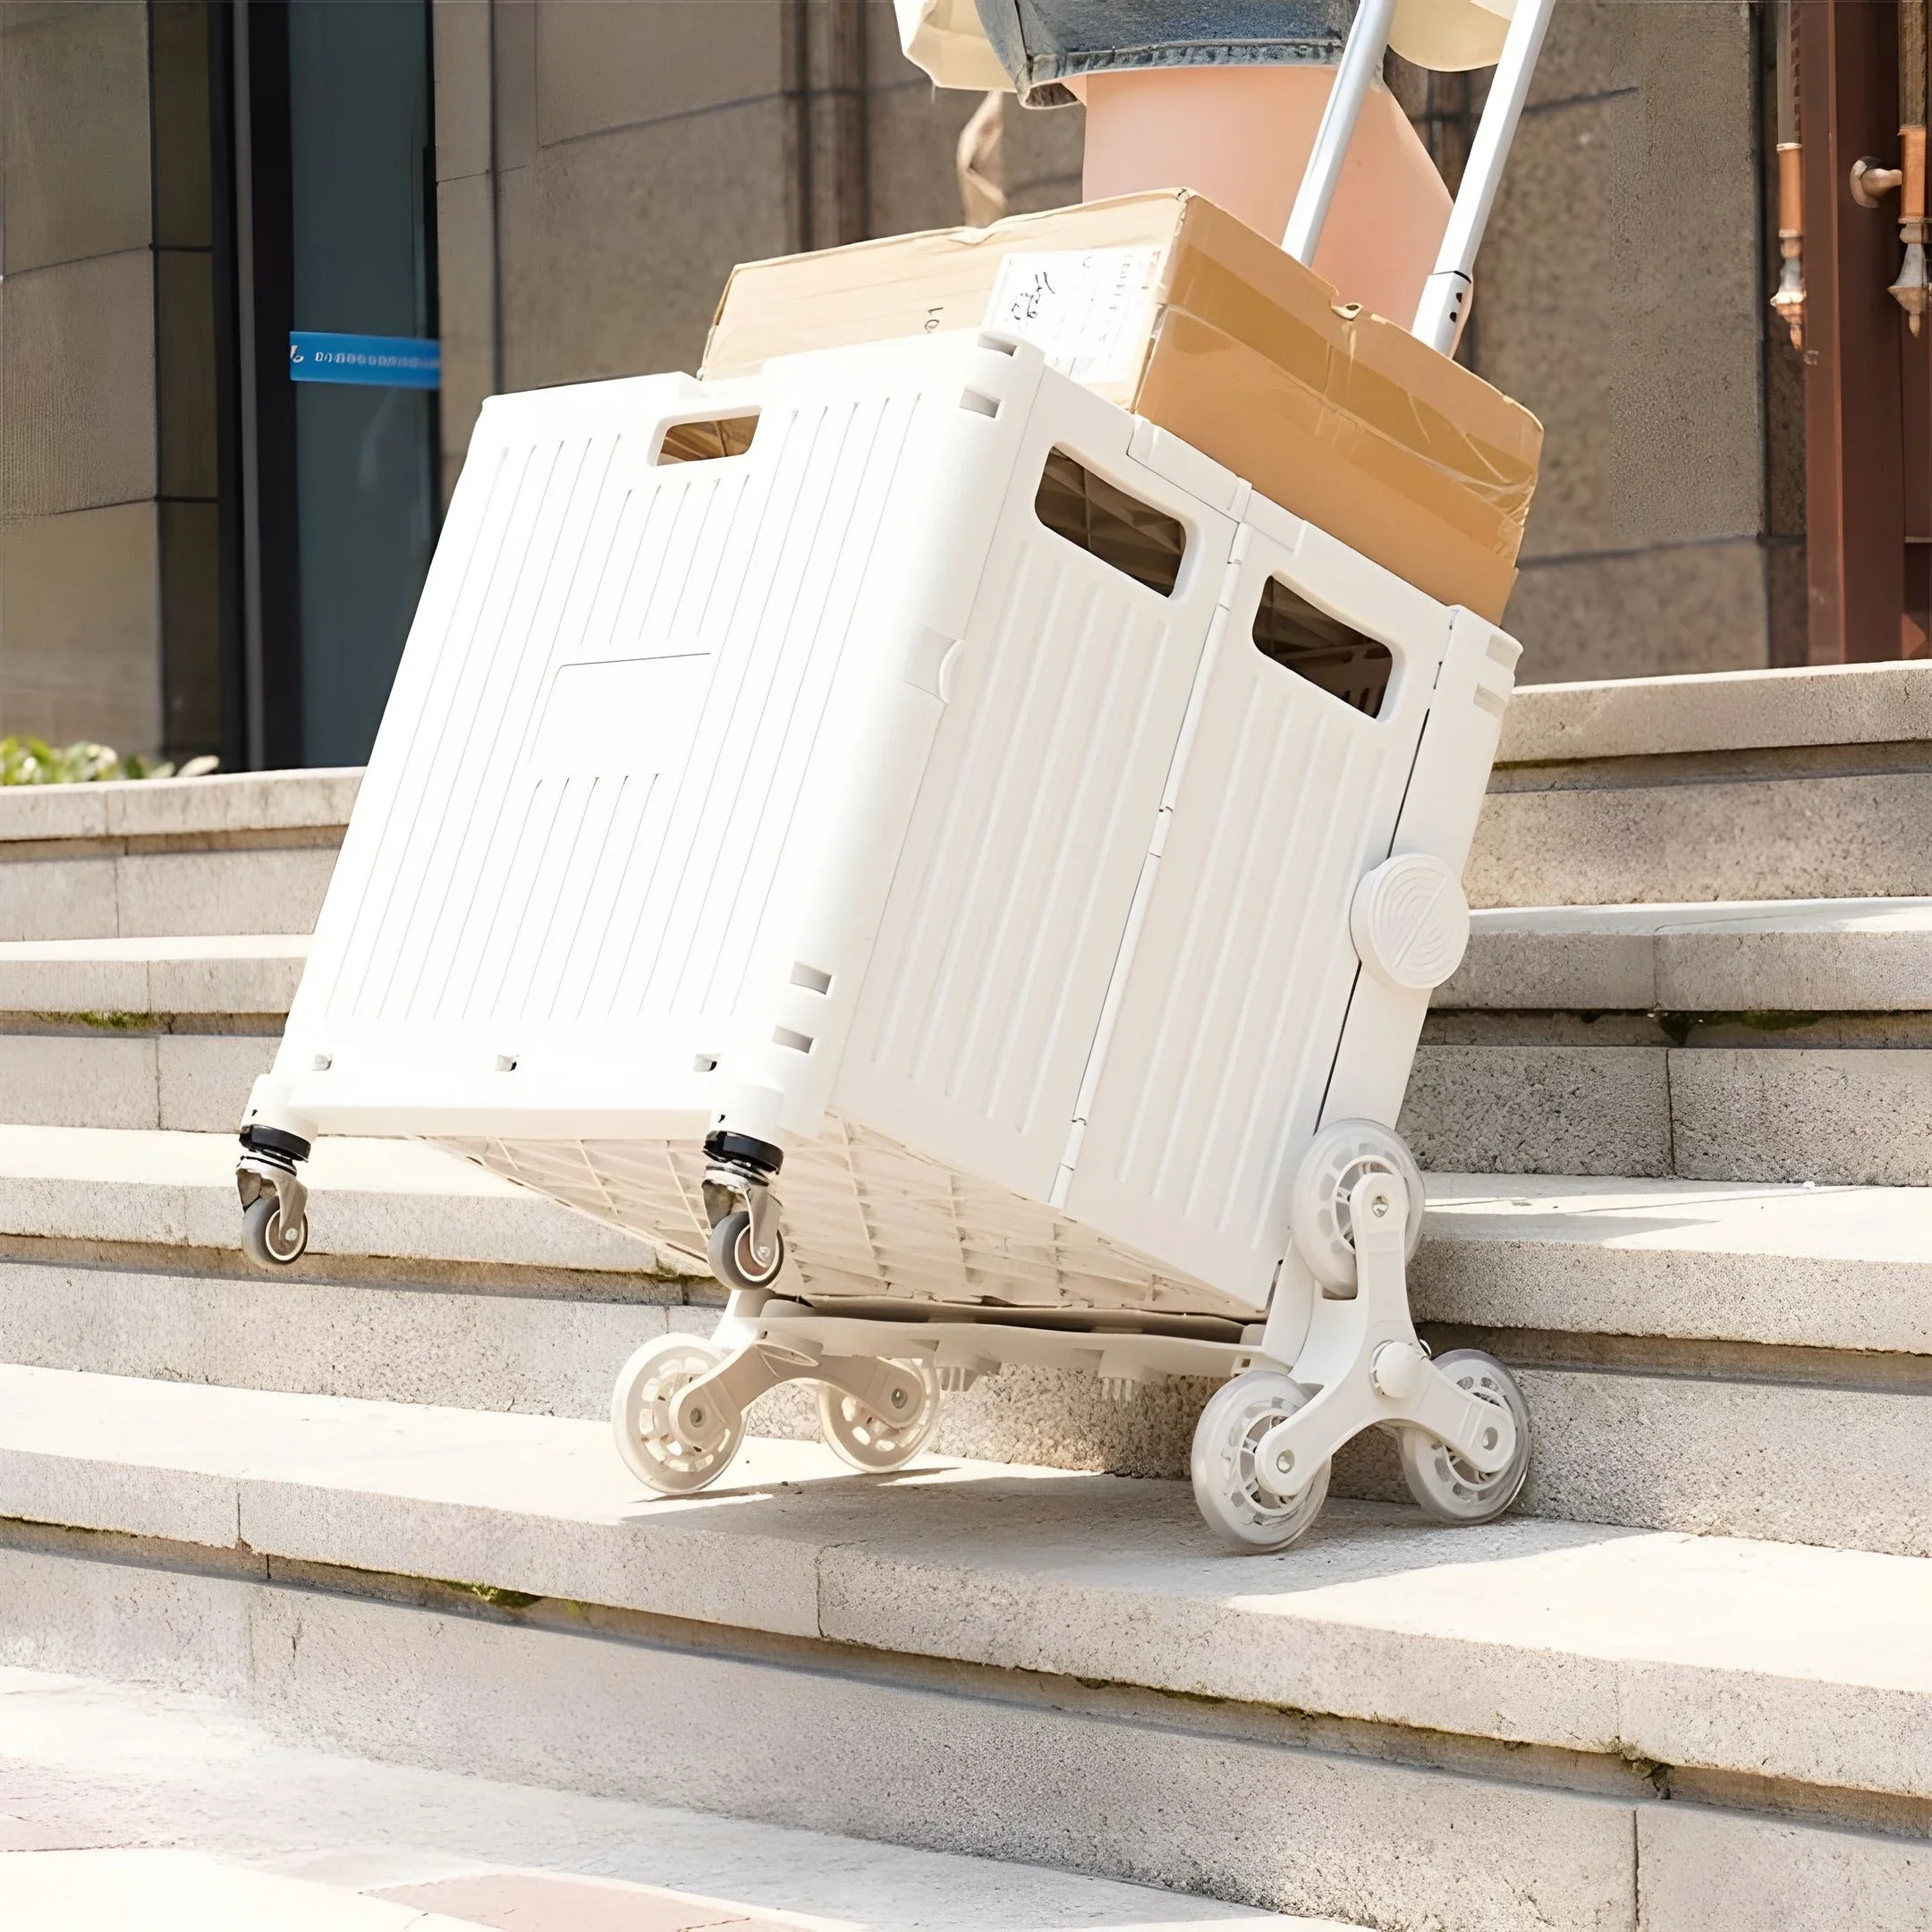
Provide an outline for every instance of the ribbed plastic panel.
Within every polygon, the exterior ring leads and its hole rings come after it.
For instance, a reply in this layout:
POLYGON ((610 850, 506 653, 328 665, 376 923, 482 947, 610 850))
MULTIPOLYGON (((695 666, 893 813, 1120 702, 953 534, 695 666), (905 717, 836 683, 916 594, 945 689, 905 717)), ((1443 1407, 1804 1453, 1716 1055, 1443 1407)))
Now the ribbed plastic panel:
MULTIPOLYGON (((815 1299, 878 1298, 1038 1309, 1117 1309, 1258 1318, 1258 1309, 1150 1260, 1047 1208, 931 1161, 885 1137, 833 1115, 820 1139, 788 1151, 781 1180, 788 1250, 804 1291, 815 1299)), ((440 1143, 496 1173, 698 1257, 705 1252, 706 1225, 699 1190, 705 1161, 696 1143, 460 1140, 440 1143)))
POLYGON ((761 462, 720 473, 701 463, 650 468, 641 439, 594 436, 514 445, 500 452, 419 701, 406 708, 411 728, 326 1013, 352 1022, 640 1021, 732 1012, 893 483, 914 398, 888 393, 863 401, 773 411, 759 428, 761 462), (606 741, 618 711, 648 720, 648 741, 606 741))
POLYGON ((1262 655, 1251 639, 1255 608, 1270 572, 1306 584, 1311 565, 1256 533, 1208 675, 1198 724, 1066 1203, 1071 1211, 1164 1252, 1182 1231, 1195 1265, 1229 1286, 1246 1272, 1265 1292, 1264 1270, 1286 1244, 1286 1186, 1318 1123, 1359 969, 1348 918, 1356 884, 1389 850, 1447 631, 1446 615, 1384 609, 1382 631, 1399 639, 1404 663, 1380 717, 1369 717, 1262 655))
MULTIPOLYGON (((1044 1199, 1062 1159, 1102 999, 1116 960, 1234 528, 1200 512, 1194 575, 1168 600, 1046 530, 1033 512, 1033 487, 1046 449, 1038 452, 1022 457, 998 553, 1004 582, 991 579, 925 775, 834 1098, 843 1112, 919 1145, 959 1150, 962 1166, 1044 1199)), ((1156 504, 1175 497, 1150 475, 1139 487, 1156 504)))

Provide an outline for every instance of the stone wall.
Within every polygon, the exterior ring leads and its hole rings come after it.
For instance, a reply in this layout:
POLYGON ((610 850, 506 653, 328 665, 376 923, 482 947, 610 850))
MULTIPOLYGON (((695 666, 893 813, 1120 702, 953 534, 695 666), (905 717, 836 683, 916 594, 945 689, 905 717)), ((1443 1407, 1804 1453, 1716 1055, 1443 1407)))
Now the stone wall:
POLYGON ((1771 519, 1774 484, 1788 496, 1796 465, 1770 462, 1769 403, 1789 414, 1797 360, 1782 338, 1770 343, 1758 193, 1758 43, 1749 7, 1735 4, 1569 0, 1558 8, 1478 271, 1472 361, 1487 377, 1535 410, 1546 426, 1546 461, 1508 623, 1526 644, 1521 674, 1529 682, 1745 668, 1801 652, 1802 614, 1791 611, 1792 550, 1771 519))
POLYGON ((153 7, 99 0, 48 0, 0 6, 0 730, 102 738, 124 750, 208 750, 218 738, 218 589, 206 6, 194 0, 160 0, 153 7))

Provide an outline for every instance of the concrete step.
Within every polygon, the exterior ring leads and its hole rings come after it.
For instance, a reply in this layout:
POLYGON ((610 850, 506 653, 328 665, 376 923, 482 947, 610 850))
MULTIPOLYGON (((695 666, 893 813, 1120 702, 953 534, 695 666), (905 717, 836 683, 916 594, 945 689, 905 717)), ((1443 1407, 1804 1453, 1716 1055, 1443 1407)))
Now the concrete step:
POLYGON ((1375 1504, 1335 1504, 1306 1543, 1271 1559, 1216 1554, 1183 1486, 961 1464, 856 1479, 812 1445, 755 1444, 731 1489, 694 1501, 649 1502, 634 1490, 597 1425, 12 1369, 0 1374, 0 1657, 17 1665, 188 1686, 246 1702, 277 1727, 403 1763, 709 1809, 1172 1885, 1273 1909, 1396 1928, 1906 1928, 1932 1913, 1932 1562, 1519 1520, 1462 1531, 1375 1504))
POLYGON ((1479 912, 1464 966, 1435 996, 1402 1122, 1425 1165, 1445 1169, 1918 1186, 1932 1181, 1932 901, 1913 899, 1512 909, 1479 912))
MULTIPOLYGON (((1419 1055, 1402 1128, 1436 1169, 1919 1185, 1932 1177, 1932 901, 1872 901, 1657 907, 1519 909, 1480 912, 1465 966, 1438 995, 1419 1055)), ((271 1063, 308 942, 295 935, 0 943, 0 1120, 62 1126, 227 1133, 239 1119, 253 1082, 271 1063)))
POLYGON ((1481 906, 1932 894, 1932 664, 1911 663, 1713 674, 1524 689, 1512 704, 1467 877, 1471 902, 1481 906))
MULTIPOLYGON (((308 1169, 311 1253, 328 1259, 395 1261, 428 1267, 476 1266, 506 1272, 534 1269, 618 1278, 669 1280, 651 1243, 555 1203, 425 1143, 339 1138, 318 1143, 308 1169)), ((209 1254, 239 1253, 240 1211, 233 1181, 236 1146, 233 1135, 0 1125, 0 1237, 23 1237, 94 1250, 123 1246, 198 1263, 209 1254)))
POLYGON ((0 1894, 21 1932, 432 1932, 492 1925, 537 1932, 1038 1932, 1048 1927, 1104 1926, 1138 1932, 1348 1932, 1337 1920, 1286 1919, 1228 1903, 1039 1867, 970 1858, 726 1817, 383 1763, 281 1738, 240 1703, 177 1691, 15 1669, 0 1671, 0 1894))
MULTIPOLYGON (((1517 1368, 1536 1417, 1538 1450, 1523 1506, 1539 1515, 1932 1555, 1932 1192, 1437 1175, 1413 1277, 1415 1313, 1434 1344, 1487 1346, 1517 1368)), ((318 1150, 311 1252, 292 1269, 263 1276, 241 1260, 227 1138, 0 1129, 0 1360, 60 1369, 586 1419, 604 1417, 618 1367, 643 1340, 671 1328, 708 1333, 721 1300, 710 1279, 653 1272, 644 1246, 419 1146, 343 1140, 318 1150)), ((1206 1384, 1167 1381, 1125 1405, 1107 1400, 1092 1379, 1014 1369, 946 1398, 937 1445, 956 1455, 1182 1478, 1206 1384)), ((1337 1494, 1404 1496, 1390 1445, 1371 1436, 1337 1465, 1337 1494)), ((768 1435, 816 1437, 816 1405, 807 1386, 793 1384, 762 1400, 752 1426, 768 1435)))
POLYGON ((0 942, 0 1121, 56 1126, 233 1132, 255 1080, 272 1063, 309 949, 307 934, 152 936, 0 942))
POLYGON ((61 786, 0 788, 0 939, 66 939, 149 935, 278 934, 312 931, 360 777, 360 770, 320 770, 61 786))

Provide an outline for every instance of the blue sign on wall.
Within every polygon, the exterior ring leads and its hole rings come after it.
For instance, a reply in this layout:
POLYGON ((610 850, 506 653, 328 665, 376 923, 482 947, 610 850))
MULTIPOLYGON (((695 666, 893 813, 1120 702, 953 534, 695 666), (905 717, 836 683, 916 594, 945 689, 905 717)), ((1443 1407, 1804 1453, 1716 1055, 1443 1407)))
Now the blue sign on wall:
POLYGON ((290 338, 290 376, 295 381, 432 389, 440 387, 440 343, 435 340, 317 332, 292 332, 290 338))

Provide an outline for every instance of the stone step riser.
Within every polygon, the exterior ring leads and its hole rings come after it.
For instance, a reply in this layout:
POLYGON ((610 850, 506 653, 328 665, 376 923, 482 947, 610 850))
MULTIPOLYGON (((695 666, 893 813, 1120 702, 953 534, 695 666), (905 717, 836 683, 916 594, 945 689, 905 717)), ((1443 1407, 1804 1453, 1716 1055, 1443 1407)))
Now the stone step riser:
POLYGON ((1915 896, 1932 893, 1932 770, 1646 784, 1636 774, 1622 783, 1525 790, 1524 777, 1503 771, 1484 806, 1465 878, 1470 904, 1482 907, 1799 898, 1915 896))
MULTIPOLYGON (((0 1360, 34 1367, 487 1411, 601 1419, 619 1367, 642 1342, 668 1329, 708 1334, 718 1310, 697 1306, 271 1278, 267 1280, 14 1261, 0 1263, 0 1360)), ((1536 1425, 1537 1458, 1521 1507, 1538 1516, 1932 1556, 1932 1363, 1921 1378, 1908 1373, 1904 1386, 1860 1386, 1841 1358, 1835 1383, 1519 1366, 1536 1425)), ((1108 1401, 1092 1378, 1016 1369, 947 1397, 936 1450, 963 1457, 1185 1479, 1194 1420, 1209 1388, 1195 1382, 1156 1384, 1131 1404, 1108 1401)), ((1334 1487, 1341 1495, 1407 1502, 1390 1445, 1371 1436, 1339 1460, 1334 1487)), ((815 1392, 796 1383, 764 1397, 751 1413, 753 1433, 797 1440, 818 1436, 815 1392)), ((1774 1368, 1784 1351, 1762 1349, 1759 1361, 1774 1368)))
POLYGON ((67 855, 37 846, 47 856, 9 856, 0 845, 0 940, 38 940, 123 936, 303 933, 313 930, 335 863, 336 843, 320 844, 67 855))
POLYGON ((133 1030, 148 1016, 102 1014, 90 1029, 7 1032, 0 1025, 0 1119, 11 1123, 86 1128, 151 1129, 229 1134, 236 1131, 255 1080, 270 1069, 280 1038, 280 1028, 270 1019, 245 1015, 231 1022, 249 1031, 148 1033, 133 1030))
POLYGON ((179 1546, 119 1545, 120 1562, 93 1560, 27 1532, 0 1552, 0 1657, 11 1664, 206 1690, 242 1701, 282 1733, 395 1761, 1103 1873, 1273 1908, 1415 1932, 1707 1932, 1742 1924, 1776 1924, 1787 1932, 1904 1932, 1932 1902, 1932 1877, 1911 1843, 1658 1798, 1640 1768, 1613 1758, 1563 1759, 1541 1785, 1504 1763, 1403 1761, 1400 1734, 1255 1713, 1252 1724, 1187 1700, 847 1652, 812 1642, 742 1645, 698 1626, 625 1623, 541 1603, 516 1616, 448 1608, 453 1592, 412 1589, 428 1602, 381 1602, 295 1572, 293 1587, 158 1564, 179 1546), (1716 1867, 1736 1876, 1716 1895, 1707 1881, 1716 1867))
POLYGON ((1932 1051, 1893 1048, 1587 1046, 1493 1042, 1478 1045, 1424 1044, 1418 1054, 1400 1124, 1425 1168, 1438 1172, 1567 1174, 1919 1187, 1932 1184, 1932 1051))
MULTIPOLYGON (((1501 1042, 1422 1046, 1400 1124, 1426 1168, 1437 1172, 1569 1174, 1915 1186, 1932 1184, 1932 1050, 1611 1046, 1501 1042)), ((233 1132, 257 1077, 270 1068, 279 1039, 272 1016, 240 1016, 226 1023, 248 1031, 149 1031, 147 1016, 121 1015, 122 1024, 8 1033, 0 1021, 0 1120, 30 1125, 233 1132)), ((220 1018, 199 1014, 174 1023, 220 1027, 220 1018)))

